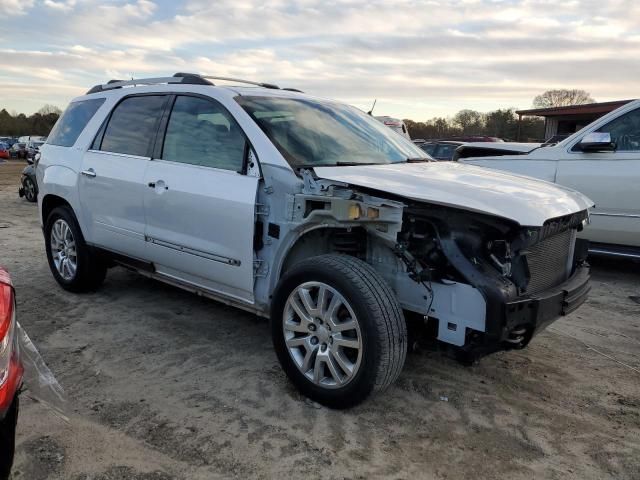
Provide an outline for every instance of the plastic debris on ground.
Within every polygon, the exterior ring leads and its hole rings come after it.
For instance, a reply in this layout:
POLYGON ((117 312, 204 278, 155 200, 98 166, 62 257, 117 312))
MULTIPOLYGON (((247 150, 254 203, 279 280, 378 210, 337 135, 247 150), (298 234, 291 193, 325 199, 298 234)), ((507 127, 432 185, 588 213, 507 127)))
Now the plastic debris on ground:
POLYGON ((67 422, 69 422, 67 400, 64 391, 49 368, 33 343, 21 325, 18 322, 18 342, 21 358, 24 368, 24 381, 23 393, 34 400, 43 404, 48 407, 58 416, 67 422))

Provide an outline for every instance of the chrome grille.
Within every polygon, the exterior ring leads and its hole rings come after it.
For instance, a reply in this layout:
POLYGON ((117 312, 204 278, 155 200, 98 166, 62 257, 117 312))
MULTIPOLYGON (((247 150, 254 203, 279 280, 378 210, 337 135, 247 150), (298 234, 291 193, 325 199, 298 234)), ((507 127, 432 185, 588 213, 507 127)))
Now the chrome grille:
POLYGON ((530 280, 525 293, 533 294, 558 285, 566 280, 569 276, 571 272, 572 260, 576 233, 576 229, 569 229, 554 235, 547 238, 527 249, 526 256, 530 274, 530 280))

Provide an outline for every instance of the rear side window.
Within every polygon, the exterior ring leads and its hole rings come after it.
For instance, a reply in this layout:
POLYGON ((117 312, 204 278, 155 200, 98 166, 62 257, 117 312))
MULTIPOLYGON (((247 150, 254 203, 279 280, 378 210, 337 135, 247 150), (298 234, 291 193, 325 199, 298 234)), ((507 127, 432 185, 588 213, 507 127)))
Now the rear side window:
POLYGON ((83 130, 99 108, 105 102, 103 97, 75 102, 70 104, 64 113, 56 123, 51 132, 48 138, 48 143, 54 145, 69 147, 73 145, 83 130))
POLYGON ((150 145, 154 140, 157 131, 158 123, 162 114, 166 96, 160 96, 150 95, 150 96, 128 97, 118 104, 112 113, 102 139, 100 150, 110 152, 141 156, 149 156, 150 145))

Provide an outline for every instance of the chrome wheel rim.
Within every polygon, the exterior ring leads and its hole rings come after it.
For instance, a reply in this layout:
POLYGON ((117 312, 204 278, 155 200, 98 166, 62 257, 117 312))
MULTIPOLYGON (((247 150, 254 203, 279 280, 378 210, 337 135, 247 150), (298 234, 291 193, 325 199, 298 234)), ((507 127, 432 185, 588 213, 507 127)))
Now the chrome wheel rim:
POLYGON ((54 222, 51 230, 50 239, 51 252, 54 265, 57 271, 63 279, 69 281, 75 278, 77 267, 77 256, 75 240, 72 232, 67 222, 63 219, 59 219, 54 222))
POLYGON ((286 347, 294 363, 302 374, 314 384, 326 388, 340 388, 348 384, 356 375, 361 365, 363 346, 359 322, 351 306, 339 292, 330 286, 321 282, 307 282, 294 289, 287 299, 283 315, 283 330, 286 347))

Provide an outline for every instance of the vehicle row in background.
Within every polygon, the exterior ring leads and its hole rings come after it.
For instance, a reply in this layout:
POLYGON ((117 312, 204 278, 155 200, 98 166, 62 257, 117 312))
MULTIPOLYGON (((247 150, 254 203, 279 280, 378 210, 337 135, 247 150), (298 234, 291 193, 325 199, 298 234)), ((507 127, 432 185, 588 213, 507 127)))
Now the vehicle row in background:
POLYGON ((9 151, 10 155, 10 158, 23 159, 27 159, 27 148, 26 143, 16 142, 11 146, 9 151))
POLYGON ((40 146, 45 143, 47 137, 39 136, 23 136, 18 138, 4 136, 6 137, 0 137, 0 159, 3 158, 7 159, 10 158, 23 159, 32 158, 38 151, 40 146))
POLYGON ((468 142, 456 140, 437 140, 433 141, 426 141, 418 146, 436 160, 443 161, 454 161, 460 158, 503 155, 516 155, 525 154, 541 145, 540 143, 498 142, 489 141, 475 142, 468 142))
POLYGON ((640 190, 638 186, 640 179, 640 100, 635 100, 602 117, 554 146, 546 146, 534 149, 523 155, 484 156, 480 158, 464 158, 461 162, 534 177, 575 189, 585 194, 595 202, 595 206, 591 211, 591 224, 580 234, 591 241, 590 253, 595 254, 640 258, 640 190))
POLYGON ((9 159, 10 157, 10 147, 8 144, 0 142, 0 159, 9 159))
POLYGON ((18 142, 18 138, 7 136, 0 136, 0 143, 3 144, 7 145, 10 148, 13 144, 18 142))

